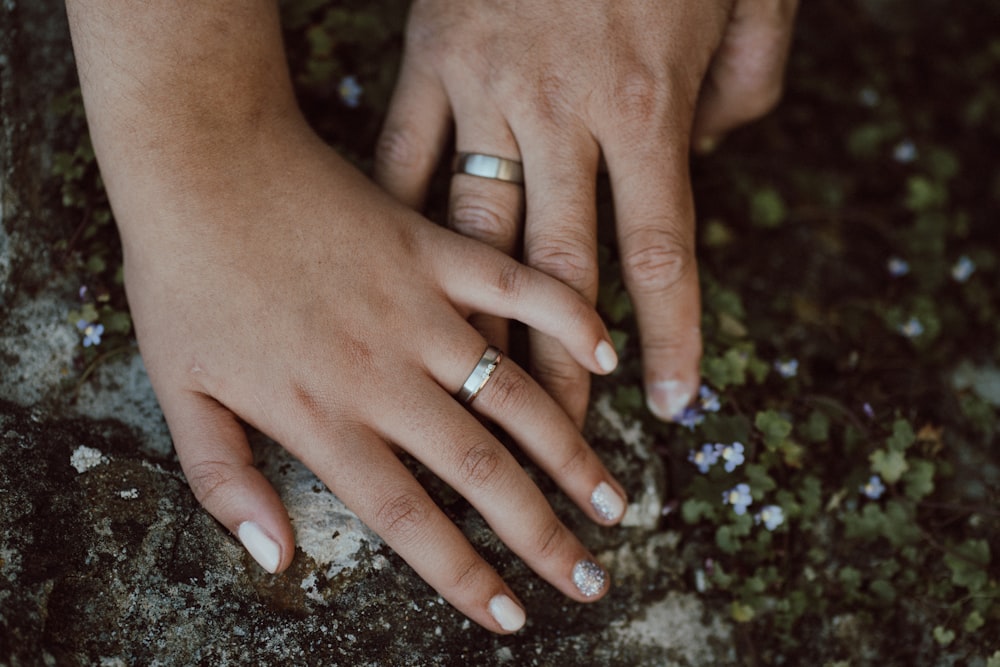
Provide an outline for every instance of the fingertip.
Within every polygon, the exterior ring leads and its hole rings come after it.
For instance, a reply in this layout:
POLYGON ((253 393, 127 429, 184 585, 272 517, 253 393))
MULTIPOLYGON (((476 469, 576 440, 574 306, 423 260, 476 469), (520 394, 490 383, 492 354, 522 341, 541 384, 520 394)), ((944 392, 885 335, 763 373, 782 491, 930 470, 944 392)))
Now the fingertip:
POLYGON ((691 402, 695 394, 696 390, 683 381, 675 379, 666 379, 668 380, 655 381, 647 385, 646 394, 647 407, 656 417, 664 421, 677 421, 691 402))
POLYGON ((254 521, 248 520, 243 522, 238 526, 237 535, 246 550, 263 569, 272 574, 277 573, 282 564, 282 549, 279 543, 254 521))
POLYGON ((504 633, 511 634, 520 630, 526 624, 526 613, 523 607, 507 594, 501 593, 491 598, 488 603, 488 611, 494 620, 504 633))
POLYGON ((590 497, 590 504, 597 516, 609 525, 617 524, 623 518, 627 504, 624 494, 606 481, 601 481, 594 489, 590 497))
POLYGON ((607 571, 598 563, 594 560, 588 558, 577 561, 574 565, 571 577, 573 584, 586 601, 595 601, 604 595, 609 588, 609 577, 607 571))
POLYGON ((595 349, 594 356, 600 371, 604 374, 608 374, 612 372, 617 368, 618 362, 618 357, 613 345, 606 340, 601 340, 595 349))

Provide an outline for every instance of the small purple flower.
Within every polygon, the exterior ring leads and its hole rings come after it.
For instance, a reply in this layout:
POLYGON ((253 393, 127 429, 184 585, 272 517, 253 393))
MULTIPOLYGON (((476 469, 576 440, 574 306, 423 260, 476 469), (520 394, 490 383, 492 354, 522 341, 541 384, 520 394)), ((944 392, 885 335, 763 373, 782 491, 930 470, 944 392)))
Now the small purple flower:
POLYGON ((704 420, 704 415, 695 407, 687 407, 678 415, 674 419, 677 423, 691 430, 702 423, 704 420))
POLYGON ((719 453, 716 446, 709 444, 704 444, 700 450, 690 450, 688 460, 696 465, 698 469, 702 474, 706 474, 713 465, 718 461, 719 453))
POLYGON ((788 360, 778 360, 774 362, 774 368, 782 378, 789 379, 796 376, 799 364, 798 359, 790 359, 788 360))
POLYGON ((718 394, 714 392, 711 388, 705 385, 701 385, 699 389, 699 399, 698 404, 701 410, 705 412, 718 412, 720 408, 720 403, 718 394))
POLYGON ((338 92, 345 105, 351 108, 357 108, 360 103, 360 98, 364 90, 357 81, 356 77, 350 75, 342 78, 338 86, 338 92))
POLYGON ((862 410, 866 416, 870 419, 875 419, 875 413, 870 403, 866 402, 862 406, 862 410))
POLYGON ((86 297, 88 290, 87 286, 84 285, 79 287, 78 294, 79 298, 82 302, 83 301, 87 298, 86 297))
POLYGON ((745 449, 743 444, 739 442, 734 442, 730 445, 716 444, 715 449, 718 457, 725 461, 724 466, 725 470, 730 473, 734 471, 738 466, 745 462, 745 457, 744 455, 745 449))
POLYGON ((906 275, 909 273, 910 269, 908 262, 899 257, 893 256, 887 262, 887 270, 892 277, 901 277, 906 275))
POLYGON ((914 338, 918 337, 924 333, 924 328, 921 322, 916 317, 912 317, 908 320, 899 326, 899 333, 908 338, 914 338))
POLYGON ((898 162, 902 164, 909 164, 916 160, 918 156, 918 151, 913 141, 909 139, 905 139, 895 146, 893 153, 893 158, 898 162))
POLYGON ((976 269, 974 262, 968 257, 968 256, 962 255, 951 269, 952 278, 957 282, 962 283, 966 282, 976 269))
POLYGON ((764 523, 765 527, 768 531, 772 531, 783 523, 785 519, 783 510, 780 506, 774 505, 766 505, 754 517, 756 524, 764 523))
POLYGON ((872 475, 868 481, 860 487, 860 492, 870 499, 875 500, 879 499, 885 491, 885 487, 881 479, 878 475, 872 475))
POLYGON ((745 483, 740 483, 733 488, 723 493, 723 502, 733 507, 734 512, 738 515, 742 515, 746 513, 747 507, 753 503, 749 485, 745 483))
POLYGON ((105 330, 103 324, 91 323, 81 318, 77 323, 77 329, 84 333, 84 338, 82 342, 83 346, 87 347, 99 345, 101 341, 101 337, 105 330))

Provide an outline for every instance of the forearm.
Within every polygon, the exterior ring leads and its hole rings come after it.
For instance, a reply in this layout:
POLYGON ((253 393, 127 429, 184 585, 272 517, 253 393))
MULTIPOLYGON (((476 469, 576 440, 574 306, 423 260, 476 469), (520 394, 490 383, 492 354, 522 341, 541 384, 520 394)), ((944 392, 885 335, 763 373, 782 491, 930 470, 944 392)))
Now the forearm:
POLYGON ((225 189, 228 169, 218 169, 230 157, 266 140, 277 125, 298 117, 282 45, 277 7, 273 0, 146 0, 67 0, 67 9, 92 139, 120 224, 132 224, 150 203, 178 193, 162 191, 163 187, 185 190, 185 185, 225 189))

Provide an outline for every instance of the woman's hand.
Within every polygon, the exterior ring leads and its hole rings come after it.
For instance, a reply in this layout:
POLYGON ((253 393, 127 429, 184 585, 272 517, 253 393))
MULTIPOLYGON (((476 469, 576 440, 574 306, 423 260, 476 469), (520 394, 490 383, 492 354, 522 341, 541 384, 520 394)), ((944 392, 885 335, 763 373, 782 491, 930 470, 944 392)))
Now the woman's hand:
POLYGON ((556 588, 580 602, 598 599, 607 589, 607 577, 581 543, 559 520, 527 473, 477 419, 477 414, 500 424, 593 520, 608 526, 621 519, 625 496, 560 407, 512 361, 503 359, 469 410, 454 398, 488 346, 466 319, 475 312, 520 320, 561 342, 580 366, 605 373, 617 363, 607 333, 594 309, 571 288, 494 250, 425 221, 358 174, 312 133, 296 110, 284 68, 274 3, 75 0, 68 6, 94 144, 120 229, 125 253, 126 285, 141 351, 189 483, 204 507, 239 538, 266 570, 281 571, 293 558, 294 538, 284 507, 272 487, 254 466, 241 419, 274 438, 300 459, 444 597, 474 621, 495 632, 515 631, 525 620, 516 596, 451 523, 397 458, 391 445, 405 449, 470 501, 507 545, 556 588))
MULTIPOLYGON (((595 183, 602 157, 611 178, 625 281, 635 304, 643 348, 647 403, 662 420, 677 416, 697 392, 701 351, 699 287, 694 252, 694 213, 688 169, 689 147, 709 148, 727 131, 770 110, 779 97, 797 0, 545 0, 530 2, 417 0, 412 7, 402 71, 378 149, 377 180, 404 203, 419 208, 454 117, 457 151, 487 154, 523 162, 525 187, 461 174, 452 180, 449 218, 452 228, 511 254, 518 254, 522 211, 526 208, 523 248, 525 262, 566 282, 594 303, 598 289, 595 183)), ((583 421, 589 395, 589 375, 558 342, 540 331, 532 334, 532 361, 540 381, 579 424, 583 421)), ((478 323, 489 339, 504 344, 507 324, 491 319, 478 323)))

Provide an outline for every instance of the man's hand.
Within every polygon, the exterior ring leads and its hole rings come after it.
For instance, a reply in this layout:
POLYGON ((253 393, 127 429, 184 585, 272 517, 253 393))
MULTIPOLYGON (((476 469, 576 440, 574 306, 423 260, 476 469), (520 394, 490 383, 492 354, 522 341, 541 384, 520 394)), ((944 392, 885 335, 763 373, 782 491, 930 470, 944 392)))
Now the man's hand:
MULTIPOLYGON (((526 263, 566 282, 594 303, 598 288, 595 191, 596 173, 603 158, 611 178, 625 281, 636 309, 643 347, 647 401, 654 414, 665 420, 678 415, 698 390, 701 348, 699 287, 694 251, 694 214, 688 165, 690 147, 707 149, 734 127, 770 110, 780 95, 796 0, 548 0, 532 2, 417 0, 412 8, 401 75, 377 150, 376 179, 402 202, 419 208, 454 118, 457 151, 487 154, 523 162, 525 187, 463 174, 453 177, 450 200, 450 225, 511 255, 519 251, 522 211, 527 210, 522 249, 526 263)), ((589 394, 589 375, 555 339, 535 331, 530 344, 535 374, 578 424, 583 421, 589 394)), ((505 345, 506 323, 493 318, 476 323, 490 341, 505 345)))

